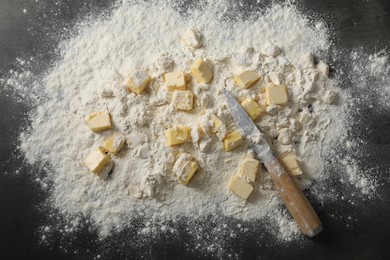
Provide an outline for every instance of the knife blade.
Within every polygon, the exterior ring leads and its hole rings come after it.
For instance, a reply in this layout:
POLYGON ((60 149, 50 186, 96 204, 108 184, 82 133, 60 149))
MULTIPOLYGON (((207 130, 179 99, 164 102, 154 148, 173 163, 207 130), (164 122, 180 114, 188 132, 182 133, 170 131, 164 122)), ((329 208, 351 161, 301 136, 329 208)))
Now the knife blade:
POLYGON ((323 230, 321 222, 319 218, 310 203, 305 196, 294 180, 285 170, 273 153, 270 146, 263 135, 246 112, 233 96, 225 89, 223 91, 227 101, 228 107, 235 122, 249 145, 254 151, 256 155, 266 167, 273 182, 275 187, 287 208, 304 234, 310 237, 315 236, 323 230))

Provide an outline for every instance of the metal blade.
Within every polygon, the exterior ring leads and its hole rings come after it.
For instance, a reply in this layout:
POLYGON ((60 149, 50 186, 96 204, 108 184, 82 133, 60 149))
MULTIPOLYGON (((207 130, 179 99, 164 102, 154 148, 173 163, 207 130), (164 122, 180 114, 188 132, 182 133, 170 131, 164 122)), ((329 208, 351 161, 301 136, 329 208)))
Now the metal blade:
POLYGON ((259 159, 264 163, 266 163, 274 160, 275 158, 268 143, 261 132, 257 127, 249 116, 246 112, 234 97, 225 89, 223 90, 227 101, 228 107, 231 113, 233 120, 244 135, 244 137, 252 148, 259 159))

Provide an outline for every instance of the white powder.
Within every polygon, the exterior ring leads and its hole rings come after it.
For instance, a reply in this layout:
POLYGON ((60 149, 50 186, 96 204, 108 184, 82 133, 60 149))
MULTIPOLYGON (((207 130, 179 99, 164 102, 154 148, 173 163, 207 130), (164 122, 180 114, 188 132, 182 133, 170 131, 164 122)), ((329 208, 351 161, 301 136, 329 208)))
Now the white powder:
MULTIPOLYGON (((200 144, 201 150, 191 143, 172 150, 165 145, 164 129, 182 124, 194 127, 200 111, 207 107, 223 120, 228 129, 234 128, 220 91, 224 85, 240 100, 248 96, 262 100, 258 93, 270 81, 284 83, 289 86, 291 100, 288 108, 272 107, 257 124, 268 137, 275 138, 281 131, 282 144, 274 139, 273 144, 277 152, 295 151, 300 159, 304 174, 298 181, 302 187, 309 187, 314 181, 320 183, 328 180, 330 173, 324 165, 325 159, 336 158, 334 148, 340 140, 353 140, 344 129, 349 127, 348 117, 353 101, 346 101, 351 97, 341 89, 335 90, 339 81, 335 79, 331 81, 316 71, 310 52, 326 58, 330 43, 328 31, 321 21, 313 25, 292 6, 274 5, 261 14, 255 14, 248 19, 231 21, 225 17, 229 8, 235 7, 224 1, 213 1, 183 17, 169 5, 159 1, 153 4, 125 4, 115 10, 110 20, 97 22, 62 46, 60 62, 44 79, 43 85, 36 84, 26 89, 15 77, 7 81, 24 95, 28 92, 45 97, 31 116, 31 130, 21 135, 21 147, 29 163, 49 164, 48 177, 52 183, 51 206, 72 222, 72 228, 79 226, 82 216, 90 221, 103 237, 130 226, 133 218, 139 217, 159 223, 184 217, 191 219, 213 216, 218 219, 228 216, 241 220, 268 218, 275 226, 270 230, 279 230, 278 237, 291 240, 298 232, 297 227, 285 211, 281 211, 280 201, 265 171, 255 186, 255 192, 246 203, 227 191, 228 180, 238 172, 242 159, 248 152, 246 146, 242 146, 229 153, 223 151, 221 141, 215 138, 200 144), (111 113, 116 130, 128 137, 128 147, 113 159, 115 164, 111 178, 105 183, 89 172, 83 164, 84 158, 113 132, 93 133, 82 121, 90 112, 107 110, 111 113), (210 87, 193 84, 192 89, 197 97, 195 112, 177 112, 169 105, 170 95, 165 89, 161 77, 164 71, 181 70, 188 71, 193 60, 198 57, 208 58, 214 66, 214 78, 210 87), (188 187, 178 184, 172 175, 173 158, 181 149, 191 154, 199 161, 200 168, 188 187), (146 70, 155 78, 145 93, 140 95, 127 93, 121 83, 131 72, 138 69, 146 70), (231 77, 244 69, 253 69, 260 72, 262 78, 252 89, 244 90, 233 84, 231 77)), ((367 194, 375 187, 375 182, 360 174, 361 170, 353 157, 340 157, 344 169, 339 176, 367 194)), ((388 60, 372 57, 371 71, 374 76, 388 60)), ((324 191, 313 186, 317 198, 326 198, 324 191)), ((151 232, 150 221, 142 234, 151 232)))

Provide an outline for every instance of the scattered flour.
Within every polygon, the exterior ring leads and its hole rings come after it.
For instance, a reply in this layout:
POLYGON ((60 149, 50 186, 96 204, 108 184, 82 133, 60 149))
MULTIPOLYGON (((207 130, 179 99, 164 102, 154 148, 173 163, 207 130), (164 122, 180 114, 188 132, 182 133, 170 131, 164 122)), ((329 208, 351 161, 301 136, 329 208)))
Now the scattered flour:
MULTIPOLYGON (((172 149, 165 145, 165 129, 180 124, 194 127, 200 111, 206 108, 222 119, 228 129, 234 128, 221 93, 223 85, 240 100, 249 96, 260 103, 264 102, 261 90, 270 82, 288 84, 291 99, 288 107, 269 106, 266 114, 256 123, 271 140, 277 153, 293 151, 298 155, 304 174, 297 180, 303 189, 314 184, 315 196, 326 198, 316 186, 332 177, 324 162, 330 158, 341 162, 340 178, 353 185, 365 195, 375 190, 375 181, 361 171, 354 155, 336 156, 334 148, 343 143, 346 150, 359 146, 348 131, 351 127, 349 110, 354 106, 356 99, 344 89, 338 88, 339 78, 327 78, 322 67, 317 71, 313 55, 326 58, 331 45, 327 29, 320 20, 315 26, 292 5, 275 5, 247 19, 231 21, 224 16, 231 2, 212 1, 184 16, 164 2, 127 4, 126 0, 107 21, 98 21, 64 44, 61 50, 61 58, 55 68, 40 82, 26 88, 18 77, 33 77, 27 73, 12 76, 6 83, 16 89, 27 100, 34 100, 38 106, 31 114, 31 129, 20 136, 20 147, 30 164, 50 165, 47 175, 51 183, 50 204, 63 216, 71 220, 73 228, 81 224, 83 218, 91 222, 102 238, 130 226, 134 217, 163 221, 183 217, 196 219, 207 216, 230 217, 241 220, 249 220, 267 218, 276 223, 279 237, 284 240, 292 239, 299 232, 297 227, 281 208, 280 200, 265 170, 255 186, 254 193, 246 203, 227 191, 228 180, 238 172, 241 160, 249 151, 244 145, 229 153, 223 151, 221 141, 216 138, 201 142, 200 149, 191 143, 172 149), (93 133, 83 122, 84 117, 93 111, 110 111, 116 130, 126 135, 128 146, 114 160, 115 166, 111 177, 105 183, 91 173, 83 164, 84 158, 113 132, 93 133), (164 87, 162 76, 164 72, 178 70, 188 71, 193 61, 199 57, 207 58, 213 66, 214 78, 210 85, 199 85, 193 82, 189 85, 197 98, 194 112, 177 112, 169 105, 171 97, 164 87), (188 186, 178 184, 172 175, 172 166, 176 155, 182 151, 190 153, 199 161, 200 169, 188 186), (121 82, 135 69, 146 69, 153 77, 153 81, 143 94, 127 93, 121 82), (262 79, 248 90, 241 89, 233 83, 232 76, 245 69, 257 70, 262 79)), ((384 55, 369 56, 368 71, 373 76, 382 75, 384 66, 388 69, 388 58, 384 55)), ((152 228, 149 223, 140 233, 149 233, 152 228)), ((358 61, 358 55, 355 51, 350 58, 358 61)), ((44 230, 52 229, 48 225, 44 230)))

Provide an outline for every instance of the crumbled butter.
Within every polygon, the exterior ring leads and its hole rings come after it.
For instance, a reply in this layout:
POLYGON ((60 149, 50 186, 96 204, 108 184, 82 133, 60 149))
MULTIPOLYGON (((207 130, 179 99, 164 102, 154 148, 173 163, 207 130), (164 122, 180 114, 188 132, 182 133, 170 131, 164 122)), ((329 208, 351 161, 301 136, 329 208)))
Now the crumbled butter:
POLYGON ((172 146, 189 142, 191 142, 191 128, 186 126, 182 126, 180 127, 176 127, 167 129, 166 133, 167 143, 170 146, 172 146))
POLYGON ((175 90, 186 90, 186 86, 185 73, 182 71, 176 71, 174 72, 170 72, 165 74, 164 76, 165 80, 165 84, 168 90, 172 91, 175 90))
POLYGON ((103 150, 99 148, 90 153, 85 160, 85 164, 89 169, 92 173, 96 174, 101 178, 104 180, 106 179, 113 166, 113 164, 109 157, 103 150))
POLYGON ((266 86, 265 91, 266 97, 266 101, 268 105, 274 104, 275 105, 282 105, 287 103, 288 101, 288 93, 287 86, 285 85, 275 85, 271 84, 271 85, 266 86))
POLYGON ((240 176, 248 179, 252 182, 255 182, 257 174, 257 173, 259 170, 260 163, 258 160, 251 158, 246 158, 243 163, 240 170, 240 176))
POLYGON ((238 131, 233 131, 235 132, 232 132, 225 137, 223 141, 224 143, 224 147, 225 151, 230 151, 235 148, 242 144, 243 143, 243 139, 241 135, 238 131))
POLYGON ((203 60, 201 59, 197 59, 193 64, 191 68, 192 75, 198 83, 209 83, 213 77, 213 72, 209 65, 203 60))
POLYGON ((86 117, 85 122, 93 132, 98 132, 112 128, 112 125, 110 115, 108 112, 96 112, 92 113, 86 117))
POLYGON ((250 196, 254 189, 252 185, 248 183, 242 178, 241 177, 236 175, 231 178, 229 185, 229 190, 238 196, 245 200, 247 200, 249 196, 250 196))
POLYGON ((261 114, 264 110, 262 108, 259 104, 259 103, 248 97, 242 101, 241 104, 241 105, 248 114, 252 119, 252 120, 256 120, 261 114))
POLYGON ((194 98, 194 94, 190 91, 186 90, 186 91, 179 90, 175 90, 173 93, 172 100, 172 105, 178 110, 190 110, 193 108, 194 98))
POLYGON ((140 94, 145 88, 149 82, 150 82, 151 78, 145 71, 141 70, 136 70, 131 73, 129 77, 125 80, 124 84, 128 89, 128 90, 137 93, 135 94, 140 94))
POLYGON ((187 185, 190 181, 194 174, 195 174, 199 167, 198 163, 195 158, 191 155, 186 153, 181 153, 175 163, 173 167, 173 172, 174 174, 177 178, 180 183, 187 185))
POLYGON ((236 75, 234 79, 236 84, 243 88, 248 88, 252 86, 252 85, 260 79, 260 75, 257 72, 253 71, 244 71, 237 75, 236 75))
POLYGON ((107 152, 115 155, 119 153, 125 143, 126 139, 126 138, 123 134, 119 133, 114 133, 113 135, 106 139, 102 146, 100 147, 102 148, 107 152))

